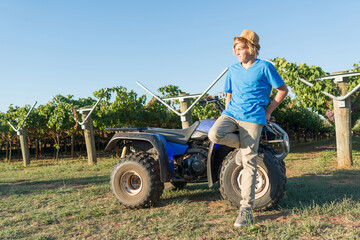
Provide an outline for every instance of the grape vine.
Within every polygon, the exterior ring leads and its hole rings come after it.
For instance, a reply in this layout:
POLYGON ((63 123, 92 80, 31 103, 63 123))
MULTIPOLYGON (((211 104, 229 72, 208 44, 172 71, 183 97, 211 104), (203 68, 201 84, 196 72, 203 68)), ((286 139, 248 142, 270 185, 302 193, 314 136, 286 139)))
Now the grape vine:
MULTIPOLYGON (((64 142, 71 138, 73 144, 73 139, 82 139, 82 131, 73 118, 77 118, 82 121, 75 110, 87 106, 92 106, 101 95, 105 95, 92 116, 96 137, 107 140, 112 134, 104 130, 117 124, 147 127, 181 128, 181 123, 179 117, 154 98, 148 100, 146 95, 139 96, 135 91, 119 86, 111 88, 104 94, 105 89, 99 89, 93 93, 94 97, 76 99, 71 95, 66 96, 56 95, 51 101, 35 108, 23 126, 28 133, 29 145, 51 142, 55 157, 59 157, 60 146, 65 146, 64 142)), ((281 76, 294 93, 292 98, 288 97, 273 113, 277 123, 285 129, 293 139, 303 138, 309 136, 315 137, 326 133, 330 133, 334 131, 331 121, 326 120, 326 113, 333 111, 332 100, 320 92, 323 91, 338 95, 338 91, 335 84, 330 80, 318 81, 317 78, 328 75, 321 67, 287 62, 285 58, 276 58, 272 61, 281 76), (298 80, 299 76, 314 84, 313 89, 298 80)), ((10 105, 6 113, 0 112, 0 149, 7 149, 7 159, 11 153, 11 147, 18 144, 16 133, 9 126, 6 121, 14 123, 23 120, 30 108, 29 104, 23 107, 10 105)), ((205 105, 197 104, 192 110, 193 121, 204 119, 215 118, 220 114, 213 104, 205 105)), ((360 130, 359 120, 360 116, 359 100, 360 90, 352 95, 352 122, 354 132, 360 130)), ((168 85, 157 89, 162 98, 178 95, 184 92, 178 86, 168 85)), ((360 83, 360 77, 352 77, 348 86, 350 90, 360 83)), ((360 64, 354 64, 352 71, 360 71, 360 64)), ((178 107, 179 101, 168 101, 173 107, 178 107)))

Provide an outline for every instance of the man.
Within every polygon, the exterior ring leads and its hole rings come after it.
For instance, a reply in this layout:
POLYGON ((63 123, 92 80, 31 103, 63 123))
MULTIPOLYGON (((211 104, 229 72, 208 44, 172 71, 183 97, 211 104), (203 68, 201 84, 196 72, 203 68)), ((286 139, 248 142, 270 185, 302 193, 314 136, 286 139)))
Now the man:
POLYGON ((212 127, 209 132, 209 139, 216 143, 239 149, 236 158, 236 164, 242 163, 243 167, 243 172, 241 182, 241 193, 242 197, 240 210, 234 226, 246 226, 253 223, 253 218, 251 210, 254 203, 257 166, 257 152, 262 129, 270 119, 272 113, 285 97, 288 92, 287 87, 273 65, 269 62, 257 59, 257 56, 260 49, 259 40, 259 36, 254 32, 250 30, 244 30, 239 37, 234 37, 233 51, 238 58, 239 62, 231 66, 228 72, 224 91, 226 94, 226 109, 212 127), (277 93, 272 103, 267 108, 272 88, 277 88, 277 93), (239 134, 235 134, 234 131, 239 131, 239 134))

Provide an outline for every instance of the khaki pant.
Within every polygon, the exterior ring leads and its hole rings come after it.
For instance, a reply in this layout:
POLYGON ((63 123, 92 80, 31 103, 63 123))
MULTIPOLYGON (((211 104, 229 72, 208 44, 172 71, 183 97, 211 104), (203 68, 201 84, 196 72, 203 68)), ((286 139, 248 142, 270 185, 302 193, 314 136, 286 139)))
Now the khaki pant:
POLYGON ((235 148, 239 148, 239 151, 236 156, 236 162, 239 166, 242 162, 243 168, 241 182, 241 191, 242 199, 240 203, 242 208, 253 208, 255 196, 255 191, 257 168, 257 155, 260 137, 263 126, 262 124, 251 123, 237 120, 227 115, 222 115, 215 123, 209 131, 208 136, 211 141, 215 143, 235 148), (235 134, 234 131, 239 131, 239 134, 235 134))

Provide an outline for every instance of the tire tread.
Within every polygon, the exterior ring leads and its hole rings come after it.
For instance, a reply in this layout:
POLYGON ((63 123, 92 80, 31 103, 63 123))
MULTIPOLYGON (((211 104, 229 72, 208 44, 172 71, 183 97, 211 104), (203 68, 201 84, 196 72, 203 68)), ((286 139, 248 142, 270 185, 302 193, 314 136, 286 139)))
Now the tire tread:
POLYGON ((164 188, 164 184, 160 180, 160 170, 159 163, 152 157, 147 154, 143 153, 130 153, 120 160, 118 162, 114 167, 110 179, 110 183, 111 189, 116 199, 123 205, 127 208, 135 209, 144 208, 152 206, 155 202, 159 200, 163 192, 164 188), (149 175, 150 179, 150 191, 144 196, 143 201, 135 205, 125 203, 118 197, 114 188, 113 182, 113 178, 114 178, 117 171, 121 168, 123 164, 129 162, 133 162, 141 165, 145 168, 149 175))
MULTIPOLYGON (((259 149, 259 155, 257 155, 261 158, 265 158, 267 156, 265 155, 270 155, 270 159, 272 159, 272 163, 278 168, 279 168, 281 173, 281 177, 279 178, 278 189, 275 196, 268 202, 266 206, 254 208, 254 211, 264 211, 269 209, 275 207, 280 200, 284 195, 286 188, 286 171, 285 164, 284 160, 277 159, 273 154, 271 150, 273 149, 260 148, 262 149, 259 149)), ((237 151, 236 150, 231 152, 225 157, 225 158, 222 164, 222 169, 224 169, 232 162, 236 155, 237 151)), ((218 184, 220 185, 219 189, 222 197, 229 202, 232 206, 236 207, 240 206, 239 205, 233 202, 227 194, 223 184, 218 184)), ((221 181, 225 178, 224 173, 226 171, 221 171, 219 181, 221 181)))

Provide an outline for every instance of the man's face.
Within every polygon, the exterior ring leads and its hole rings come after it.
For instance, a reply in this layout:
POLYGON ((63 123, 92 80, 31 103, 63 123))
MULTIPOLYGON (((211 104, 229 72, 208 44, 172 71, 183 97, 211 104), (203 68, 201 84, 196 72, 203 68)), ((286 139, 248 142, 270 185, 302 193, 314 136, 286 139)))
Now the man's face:
POLYGON ((245 63, 249 61, 249 60, 253 58, 253 55, 250 54, 248 50, 248 49, 245 44, 241 42, 235 46, 235 54, 238 58, 240 62, 245 63))

